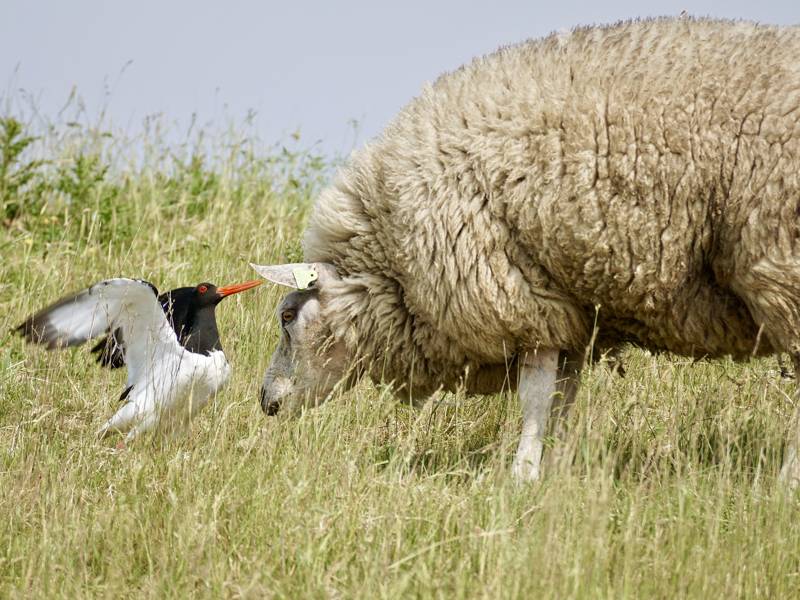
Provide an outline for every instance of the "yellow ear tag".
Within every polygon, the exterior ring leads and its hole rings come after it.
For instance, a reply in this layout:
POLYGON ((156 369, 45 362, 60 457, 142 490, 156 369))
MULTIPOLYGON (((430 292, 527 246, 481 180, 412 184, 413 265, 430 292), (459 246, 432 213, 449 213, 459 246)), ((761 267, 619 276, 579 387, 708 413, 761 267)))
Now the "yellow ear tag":
POLYGON ((315 269, 309 268, 297 267, 292 270, 295 279, 297 290, 305 290, 312 286, 312 285, 318 278, 318 274, 315 269))

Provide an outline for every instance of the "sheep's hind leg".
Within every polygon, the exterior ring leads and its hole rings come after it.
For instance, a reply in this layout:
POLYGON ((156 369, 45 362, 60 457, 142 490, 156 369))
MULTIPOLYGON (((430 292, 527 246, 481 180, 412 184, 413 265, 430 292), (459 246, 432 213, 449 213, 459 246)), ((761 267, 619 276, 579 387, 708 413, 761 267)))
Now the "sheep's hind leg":
MULTIPOLYGON (((800 403, 795 407, 783 460, 783 464, 779 476, 779 480, 785 485, 792 489, 797 488, 800 484, 800 457, 797 456, 800 449, 800 403)), ((797 374, 800 374, 800 354, 794 351, 791 355, 794 367, 795 377, 800 381, 797 374)), ((800 384, 799 382, 794 394, 796 402, 800 397, 800 384)))
POLYGON ((551 413, 554 421, 552 429, 554 437, 562 437, 565 433, 567 420, 575 401, 579 384, 580 375, 584 361, 584 352, 564 351, 559 356, 556 389, 556 394, 554 398, 551 413))
POLYGON ((550 432, 556 443, 543 459, 543 464, 547 470, 561 468, 571 464, 574 457, 574 447, 569 443, 568 430, 567 426, 570 414, 574 405, 579 385, 580 376, 585 360, 585 351, 562 351, 559 356, 556 390, 553 400, 550 415, 550 432))
POLYGON ((523 414, 522 433, 512 468, 513 476, 520 481, 534 481, 539 478, 544 436, 556 388, 558 369, 559 350, 544 350, 540 349, 525 356, 520 369, 520 378, 518 390, 523 414))
MULTIPOLYGON (((736 278, 732 283, 733 290, 745 301, 754 321, 760 328, 773 351, 791 353, 796 372, 800 364, 800 296, 800 260, 791 256, 787 259, 763 258, 748 268, 737 271, 736 278)), ((797 488, 800 483, 800 408, 795 408, 779 479, 786 487, 797 488)), ((795 392, 795 399, 800 398, 800 386, 795 392)))

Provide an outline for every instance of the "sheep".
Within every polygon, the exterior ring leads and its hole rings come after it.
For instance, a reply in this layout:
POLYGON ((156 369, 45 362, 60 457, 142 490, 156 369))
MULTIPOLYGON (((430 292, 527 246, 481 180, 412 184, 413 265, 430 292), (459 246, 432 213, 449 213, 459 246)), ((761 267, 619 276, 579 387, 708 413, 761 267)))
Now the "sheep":
MULTIPOLYGON (((519 480, 537 480, 549 413, 567 414, 588 344, 601 352, 627 343, 692 357, 732 357, 739 360, 785 352, 800 355, 800 29, 712 19, 662 18, 582 28, 498 50, 439 78, 409 103, 377 139, 352 155, 335 180, 317 199, 304 239, 304 263, 255 267, 267 279, 296 289, 279 306, 282 336, 262 384, 261 403, 266 413, 315 405, 367 375, 375 381, 392 382, 401 396, 419 402, 437 390, 462 389, 469 393, 489 394, 518 386, 523 418, 522 436, 511 470, 519 480)), ((791 486, 800 482, 799 431, 795 425, 779 476, 791 486)))

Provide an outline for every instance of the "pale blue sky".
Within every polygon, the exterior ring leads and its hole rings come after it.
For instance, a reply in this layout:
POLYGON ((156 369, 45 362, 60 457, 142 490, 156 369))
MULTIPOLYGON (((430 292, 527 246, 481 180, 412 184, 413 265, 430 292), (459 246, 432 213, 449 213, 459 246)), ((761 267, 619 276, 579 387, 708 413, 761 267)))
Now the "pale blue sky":
POLYGON ((751 19, 768 23, 800 23, 800 1, 655 2, 615 1, 582 3, 566 0, 544 2, 403 0, 389 3, 352 0, 333 2, 210 0, 139 0, 126 2, 107 0, 0 0, 0 96, 22 88, 33 95, 42 113, 55 115, 74 86, 85 101, 90 116, 105 104, 115 126, 134 132, 148 114, 163 113, 169 120, 186 124, 195 112, 202 122, 230 117, 241 120, 249 109, 257 112, 256 129, 266 142, 274 141, 299 128, 307 145, 321 139, 320 147, 329 152, 348 151, 352 143, 351 119, 359 121, 361 143, 379 132, 397 110, 418 92, 422 84, 476 56, 503 45, 581 24, 608 22, 624 18, 681 13, 751 19))

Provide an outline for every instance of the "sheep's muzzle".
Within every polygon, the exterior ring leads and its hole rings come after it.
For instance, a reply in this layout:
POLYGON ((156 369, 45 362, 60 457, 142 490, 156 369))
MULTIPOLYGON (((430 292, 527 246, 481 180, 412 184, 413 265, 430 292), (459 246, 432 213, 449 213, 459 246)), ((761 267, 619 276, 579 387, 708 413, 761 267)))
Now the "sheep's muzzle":
POLYGON ((266 389, 262 387, 260 391, 260 404, 263 411, 267 416, 276 416, 280 408, 280 401, 270 397, 266 389))

